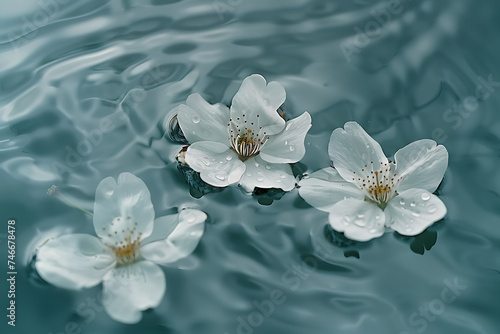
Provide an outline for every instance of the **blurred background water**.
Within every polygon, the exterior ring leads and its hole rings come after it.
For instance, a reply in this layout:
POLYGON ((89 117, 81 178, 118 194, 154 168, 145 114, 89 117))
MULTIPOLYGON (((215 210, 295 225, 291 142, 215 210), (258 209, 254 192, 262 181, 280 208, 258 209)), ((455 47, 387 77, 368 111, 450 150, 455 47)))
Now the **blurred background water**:
MULTIPOLYGON (((500 172, 500 65, 500 6, 496 0, 402 0, 398 1, 338 0, 185 0, 27 0, 0 4, 0 266, 7 273, 7 219, 15 219, 17 230, 17 327, 6 326, 7 318, 1 314, 3 333, 229 333, 482 333, 500 333, 500 172), (449 209, 446 217, 418 237, 407 238, 391 233, 367 243, 346 243, 326 230, 327 214, 305 204, 295 189, 267 207, 234 187, 196 199, 191 196, 173 157, 182 147, 165 137, 161 121, 192 92, 200 92, 208 101, 229 103, 244 77, 257 72, 282 84, 288 93, 284 108, 289 118, 310 111, 314 123, 306 139, 307 153, 298 169, 311 172, 331 164, 326 150, 331 131, 349 120, 356 120, 380 143, 388 156, 411 141, 429 137, 446 146, 450 154, 449 167, 438 193, 449 209), (126 326, 111 320, 98 303, 91 307, 101 287, 71 292, 38 281, 29 264, 35 246, 48 237, 71 233, 93 233, 92 218, 45 193, 52 184, 75 203, 92 211, 95 188, 101 179, 129 171, 142 178, 150 188, 157 217, 189 204, 208 212, 209 221, 199 247, 180 269, 165 267, 168 291, 158 308, 145 312, 141 323, 126 326), (280 304, 264 303, 278 295, 280 304)), ((2 279, 0 304, 7 315, 6 280, 2 279)))

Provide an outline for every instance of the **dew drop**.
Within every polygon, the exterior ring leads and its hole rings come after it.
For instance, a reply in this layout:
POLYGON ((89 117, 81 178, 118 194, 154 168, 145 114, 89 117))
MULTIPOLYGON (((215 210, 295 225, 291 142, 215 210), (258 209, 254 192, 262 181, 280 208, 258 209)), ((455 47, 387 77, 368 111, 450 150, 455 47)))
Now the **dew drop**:
POLYGON ((428 212, 431 213, 431 214, 436 212, 437 211, 437 207, 434 205, 430 205, 428 208, 428 212))
POLYGON ((374 234, 378 231, 374 228, 371 229, 369 229, 369 233, 374 234))
POLYGON ((421 198, 424 202, 425 201, 429 200, 431 196, 430 195, 429 193, 422 193, 421 198))
POLYGON ((223 181, 225 180, 225 176, 223 175, 217 175, 215 176, 218 180, 223 181))
MULTIPOLYGON (((282 179, 286 178, 285 174, 280 174, 280 178, 282 179)), ((309 176, 305 176, 303 177, 307 177, 309 176)))
POLYGON ((404 200, 400 200, 400 205, 404 206, 406 204, 404 200))
POLYGON ((411 202, 410 205, 411 207, 415 207, 416 205, 416 203, 415 202, 411 202))
POLYGON ((196 124, 200 122, 200 117, 196 115, 192 118, 193 123, 194 123, 196 124))
POLYGON ((251 177, 253 175, 250 173, 246 173, 247 178, 248 177, 251 177))
POLYGON ((260 167, 260 164, 256 162, 255 165, 255 167, 260 167))
POLYGON ((294 151, 295 149, 295 145, 293 144, 292 143, 289 147, 290 151, 294 151))
POLYGON ((356 219, 354 222, 354 224, 360 227, 365 227, 366 225, 366 221, 362 219, 356 219))
POLYGON ((232 160, 232 156, 227 156, 226 159, 227 161, 231 161, 232 160))
POLYGON ((344 216, 342 222, 343 220, 344 225, 347 225, 345 226, 349 225, 351 220, 349 216, 344 216))
POLYGON ((291 128, 292 124, 290 123, 288 123, 285 128, 285 131, 287 131, 291 128))
POLYGON ((365 215, 361 213, 358 213, 356 217, 359 219, 361 219, 365 217, 365 215))
POLYGON ((206 166, 209 167, 211 165, 209 161, 206 159, 202 159, 202 163, 206 166))
POLYGON ((275 182, 280 183, 281 183, 281 179, 276 179, 275 182))
POLYGON ((288 145, 288 141, 287 140, 283 143, 286 145, 288 145))
POLYGON ((267 165, 264 167, 268 170, 269 170, 272 168, 268 165, 267 165))
POLYGON ((376 220, 379 220, 380 218, 379 214, 378 216, 377 214, 375 217, 376 220))
POLYGON ((421 215, 417 212, 412 212, 411 214, 415 217, 419 217, 421 215))
POLYGON ((260 182, 263 182, 264 180, 265 179, 261 176, 256 179, 260 182))

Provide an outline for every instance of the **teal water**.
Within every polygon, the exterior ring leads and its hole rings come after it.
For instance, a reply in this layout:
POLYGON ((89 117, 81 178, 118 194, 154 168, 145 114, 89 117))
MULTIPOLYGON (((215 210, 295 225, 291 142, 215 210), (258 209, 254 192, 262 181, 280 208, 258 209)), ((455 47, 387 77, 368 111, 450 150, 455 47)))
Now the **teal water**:
POLYGON ((8 286, 3 278, 0 293, 2 333, 221 333, 372 333, 376 334, 451 333, 500 333, 500 172, 500 68, 497 63, 500 55, 500 6, 496 1, 440 0, 364 1, 299 0, 291 1, 231 0, 201 1, 120 0, 114 1, 29 0, 0 4, 0 261, 7 278, 7 220, 16 220, 16 327, 7 326, 8 286), (350 119, 359 122, 382 146, 387 155, 417 139, 432 138, 446 146, 450 155, 449 167, 438 193, 448 208, 447 216, 421 235, 409 238, 390 233, 368 243, 351 243, 325 229, 328 215, 307 205, 294 190, 266 206, 234 187, 196 199, 192 197, 174 159, 181 146, 164 135, 162 120, 191 93, 198 92, 211 102, 230 102, 242 79, 254 72, 281 83, 288 93, 284 108, 288 116, 295 117, 308 110, 314 121, 306 140, 307 153, 297 170, 311 172, 330 165, 327 148, 330 133, 350 119), (69 200, 92 211, 95 188, 102 178, 126 171, 136 174, 149 186, 157 217, 187 205, 207 211, 209 218, 204 235, 196 251, 178 268, 164 267, 168 288, 160 307, 144 312, 142 322, 129 326, 112 321, 95 300, 101 287, 72 292, 47 285, 32 271, 31 260, 35 246, 48 237, 71 233, 93 233, 92 218, 45 193, 54 183, 69 200))

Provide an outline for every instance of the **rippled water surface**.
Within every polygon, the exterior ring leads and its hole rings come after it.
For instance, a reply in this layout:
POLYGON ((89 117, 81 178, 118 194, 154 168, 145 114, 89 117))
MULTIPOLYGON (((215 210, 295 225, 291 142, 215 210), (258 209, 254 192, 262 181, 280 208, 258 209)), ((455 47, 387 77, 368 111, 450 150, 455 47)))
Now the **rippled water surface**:
POLYGON ((500 7, 497 1, 431 0, 372 1, 248 0, 186 1, 162 0, 31 0, 0 3, 0 241, 2 270, 6 272, 7 219, 17 220, 17 327, 6 327, 7 286, 2 278, 1 305, 2 333, 247 333, 500 333, 500 172, 500 63, 500 7), (281 83, 287 90, 286 115, 293 118, 308 110, 314 121, 306 140, 306 155, 295 172, 311 172, 330 165, 326 147, 332 130, 354 119, 381 143, 387 156, 416 139, 431 138, 446 146, 450 155, 449 167, 438 193, 448 208, 447 216, 418 237, 402 237, 392 232, 368 243, 349 243, 325 229, 328 215, 307 205, 294 190, 267 206, 235 187, 197 199, 191 196, 174 158, 181 146, 164 135, 162 120, 191 93, 200 92, 208 101, 229 103, 244 77, 256 72, 281 83), (48 237, 71 233, 93 233, 92 218, 45 193, 53 183, 73 202, 92 211, 95 189, 101 179, 126 171, 136 174, 149 186, 157 216, 170 213, 185 205, 198 207, 210 215, 205 234, 195 252, 177 268, 165 267, 168 290, 158 308, 144 312, 143 320, 134 326, 116 323, 104 312, 82 315, 76 308, 98 294, 100 287, 75 292, 53 287, 39 280, 29 265, 35 245, 48 237), (281 303, 267 308, 265 318, 256 313, 272 296, 275 289, 282 291, 281 303))

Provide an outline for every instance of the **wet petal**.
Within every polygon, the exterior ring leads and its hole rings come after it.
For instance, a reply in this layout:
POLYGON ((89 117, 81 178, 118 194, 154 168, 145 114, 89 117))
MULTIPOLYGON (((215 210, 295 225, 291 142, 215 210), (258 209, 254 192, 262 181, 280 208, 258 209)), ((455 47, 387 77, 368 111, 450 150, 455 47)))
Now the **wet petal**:
POLYGON ((224 187, 239 181, 245 170, 245 166, 242 161, 238 158, 237 154, 227 146, 216 142, 196 142, 188 147, 185 160, 191 168, 200 173, 200 176, 204 182, 217 187, 224 187))
POLYGON ((152 231, 155 213, 150 197, 150 193, 146 185, 141 179, 130 173, 120 173, 117 183, 112 177, 105 178, 97 186, 94 207, 94 214, 93 218, 95 231, 103 240, 107 244, 114 245, 127 238, 144 238, 150 235, 152 231))
POLYGON ((285 127, 285 122, 281 116, 277 113, 277 110, 285 100, 286 96, 284 88, 277 82, 271 82, 266 85, 266 79, 260 75, 254 74, 244 79, 239 90, 233 98, 230 110, 231 120, 240 127, 245 127, 258 131, 261 126, 268 136, 274 134, 281 132, 285 127))
POLYGON ((399 181, 398 190, 400 192, 414 188, 424 189, 432 193, 437 189, 443 177, 448 165, 448 153, 445 147, 441 145, 438 146, 434 140, 424 139, 413 142, 399 150, 395 154, 396 169, 397 177, 402 179, 399 181))
POLYGON ((171 234, 164 239, 152 242, 143 246, 141 250, 142 256, 147 259, 155 262, 164 264, 174 262, 187 256, 195 250, 204 232, 204 227, 207 216, 204 212, 194 209, 184 209, 179 214, 179 220, 178 224, 171 234))
POLYGON ((320 210, 329 212, 337 202, 349 198, 353 198, 363 200, 365 196, 363 192, 355 185, 344 180, 334 168, 329 167, 313 173, 299 181, 299 194, 308 204, 320 210))
POLYGON ((104 306, 110 317, 117 321, 130 324, 139 322, 142 317, 141 311, 151 308, 157 307, 163 298, 166 288, 166 283, 163 271, 155 264, 149 261, 141 261, 130 265, 118 267, 107 275, 103 281, 104 297, 106 301, 104 306))
POLYGON ((159 240, 164 239, 169 236, 176 227, 179 222, 179 214, 172 214, 157 218, 154 222, 154 227, 152 232, 150 236, 141 241, 143 245, 151 242, 159 240))
POLYGON ((191 95, 187 98, 186 103, 177 107, 178 122, 187 140, 191 143, 202 141, 212 141, 228 144, 228 134, 229 108, 223 104, 219 103, 212 105, 205 101, 202 96, 196 93, 191 95))
POLYGON ((71 289, 79 289, 94 286, 101 282, 106 273, 114 267, 116 262, 114 256, 110 253, 108 248, 96 237, 84 234, 71 234, 48 240, 37 252, 35 267, 42 278, 51 284, 59 287, 71 289))
POLYGON ((294 163, 302 159, 305 153, 305 147, 304 143, 305 137, 311 125, 311 117, 309 113, 305 112, 302 115, 287 122, 286 125, 285 130, 278 134, 270 137, 260 152, 261 158, 272 163, 294 163))
POLYGON ((447 211, 445 205, 438 197, 423 189, 410 189, 403 192, 391 200, 385 209, 387 223, 385 224, 403 235, 411 236, 419 234, 435 222, 441 219, 445 216, 447 211))
POLYGON ((331 136, 328 149, 329 154, 334 166, 342 177, 349 182, 354 182, 353 179, 359 178, 364 179, 369 175, 372 170, 379 170, 381 165, 388 165, 388 161, 379 144, 365 132, 365 131, 357 122, 346 122, 344 129, 340 128, 335 129, 331 136))
POLYGON ((375 204, 361 200, 354 199, 346 199, 336 203, 333 207, 329 216, 330 225, 338 232, 344 232, 345 236, 352 240, 361 241, 367 241, 374 238, 379 237, 384 234, 385 229, 384 225, 385 221, 385 216, 383 211, 375 204))
POLYGON ((274 164, 266 162, 258 156, 245 160, 246 170, 239 183, 247 192, 252 192, 255 187, 264 188, 279 188, 285 191, 290 191, 295 187, 296 181, 289 164, 274 164))

